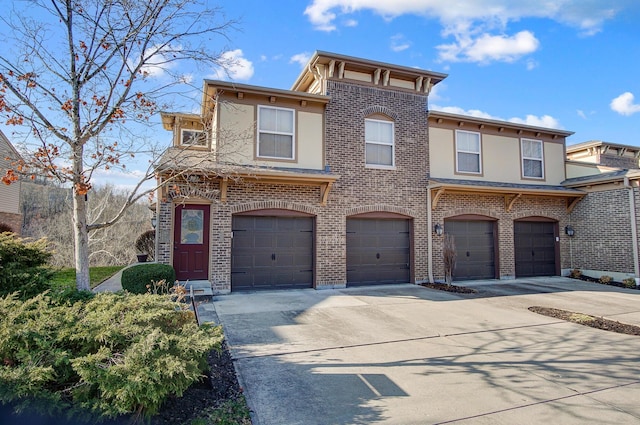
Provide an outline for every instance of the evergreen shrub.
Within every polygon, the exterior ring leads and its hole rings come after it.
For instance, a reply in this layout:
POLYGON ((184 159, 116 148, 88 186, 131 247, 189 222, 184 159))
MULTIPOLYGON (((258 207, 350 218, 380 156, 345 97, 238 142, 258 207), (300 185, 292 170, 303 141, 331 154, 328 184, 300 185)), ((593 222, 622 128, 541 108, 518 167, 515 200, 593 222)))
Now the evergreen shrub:
POLYGON ((175 270, 171 265, 151 263, 147 264, 143 263, 124 269, 122 273, 121 282, 123 289, 135 294, 142 294, 147 293, 154 282, 158 282, 162 280, 173 283, 176 279, 175 270))
POLYGON ((13 233, 5 232, 0 234, 0 296, 5 296, 19 291, 19 298, 24 300, 32 297, 49 289, 53 271, 45 265, 52 255, 47 248, 47 242, 44 238, 33 242, 19 237, 13 233))
POLYGON ((94 416, 109 417, 134 414, 139 417, 148 417, 156 413, 163 402, 170 395, 180 396, 192 384, 199 380, 207 368, 207 355, 213 349, 220 349, 223 336, 220 327, 208 325, 197 326, 193 313, 183 304, 172 301, 169 296, 147 294, 137 295, 122 292, 97 294, 92 300, 65 305, 54 302, 44 293, 23 302, 13 295, 0 298, 0 402, 13 405, 18 412, 27 409, 52 415, 72 414, 78 417, 94 416))

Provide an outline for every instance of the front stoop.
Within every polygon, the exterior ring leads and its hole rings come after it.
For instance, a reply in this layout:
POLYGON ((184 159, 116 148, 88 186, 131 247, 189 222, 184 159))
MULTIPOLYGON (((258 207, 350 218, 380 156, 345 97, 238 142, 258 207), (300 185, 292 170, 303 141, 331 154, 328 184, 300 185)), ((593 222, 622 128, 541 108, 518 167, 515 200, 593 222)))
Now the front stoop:
POLYGON ((212 301, 213 295, 213 291, 210 282, 207 280, 198 280, 194 281, 179 282, 186 287, 187 293, 185 299, 186 302, 191 302, 191 296, 196 302, 205 301, 212 301))

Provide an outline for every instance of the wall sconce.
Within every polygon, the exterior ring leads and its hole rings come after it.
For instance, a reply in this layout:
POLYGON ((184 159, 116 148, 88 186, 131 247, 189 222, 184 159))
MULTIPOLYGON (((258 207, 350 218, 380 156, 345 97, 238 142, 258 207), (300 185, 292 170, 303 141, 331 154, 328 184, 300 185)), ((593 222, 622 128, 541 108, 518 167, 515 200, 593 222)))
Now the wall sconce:
POLYGON ((154 215, 154 217, 152 217, 150 221, 151 221, 151 227, 152 225, 153 229, 155 229, 157 224, 157 219, 154 215))
POLYGON ((569 225, 565 227, 565 232, 569 237, 573 237, 575 233, 575 231, 572 226, 569 226, 569 225))
POLYGON ((442 226, 438 223, 436 224, 435 224, 433 229, 435 233, 439 236, 440 236, 443 234, 444 230, 442 226))

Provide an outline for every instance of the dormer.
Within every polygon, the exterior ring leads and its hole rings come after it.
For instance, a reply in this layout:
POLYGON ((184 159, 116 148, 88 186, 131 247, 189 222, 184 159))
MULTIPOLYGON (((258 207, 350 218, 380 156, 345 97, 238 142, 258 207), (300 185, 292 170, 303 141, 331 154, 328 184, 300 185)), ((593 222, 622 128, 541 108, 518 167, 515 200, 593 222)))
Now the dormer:
POLYGON ((192 148, 206 150, 210 150, 210 138, 205 128, 204 122, 200 115, 194 114, 188 114, 161 112, 162 125, 165 130, 172 131, 173 135, 173 147, 192 148))

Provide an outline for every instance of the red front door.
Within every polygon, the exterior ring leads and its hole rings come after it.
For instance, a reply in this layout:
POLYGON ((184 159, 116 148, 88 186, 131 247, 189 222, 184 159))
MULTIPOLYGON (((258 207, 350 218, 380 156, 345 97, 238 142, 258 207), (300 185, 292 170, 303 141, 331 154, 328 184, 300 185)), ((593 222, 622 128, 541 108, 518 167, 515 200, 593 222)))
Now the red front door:
POLYGON ((208 279, 209 248, 209 225, 210 205, 177 205, 175 212, 174 241, 174 265, 177 280, 204 280, 208 279))

